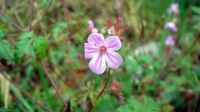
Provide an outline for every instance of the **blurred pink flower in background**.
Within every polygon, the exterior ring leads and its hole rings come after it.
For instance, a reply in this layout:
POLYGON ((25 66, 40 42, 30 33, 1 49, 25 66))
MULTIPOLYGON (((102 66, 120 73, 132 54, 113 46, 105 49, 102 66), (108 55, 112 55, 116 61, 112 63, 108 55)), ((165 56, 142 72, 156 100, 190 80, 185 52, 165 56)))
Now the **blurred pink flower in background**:
POLYGON ((179 7, 178 3, 172 3, 168 10, 169 13, 172 14, 179 15, 179 7))
POLYGON ((84 54, 85 52, 85 57, 86 59, 90 59, 89 66, 89 67, 91 70, 93 72, 97 74, 103 74, 105 71, 107 67, 114 69, 117 69, 122 64, 123 60, 122 58, 116 51, 120 49, 121 47, 121 42, 118 36, 108 36, 105 40, 102 34, 95 32, 94 32, 90 34, 87 41, 84 45, 84 50, 85 48, 84 54))
POLYGON ((94 24, 95 23, 91 20, 89 20, 88 23, 88 31, 91 32, 92 32, 95 27, 94 24))
POLYGON ((164 27, 169 30, 173 32, 177 32, 177 28, 175 23, 173 22, 167 22, 164 27))
POLYGON ((173 36, 169 36, 167 37, 166 37, 165 41, 165 45, 170 46, 174 46, 175 44, 175 40, 173 36))
POLYGON ((119 82, 115 80, 113 80, 111 84, 111 90, 113 91, 117 91, 121 89, 121 85, 120 82, 119 82))

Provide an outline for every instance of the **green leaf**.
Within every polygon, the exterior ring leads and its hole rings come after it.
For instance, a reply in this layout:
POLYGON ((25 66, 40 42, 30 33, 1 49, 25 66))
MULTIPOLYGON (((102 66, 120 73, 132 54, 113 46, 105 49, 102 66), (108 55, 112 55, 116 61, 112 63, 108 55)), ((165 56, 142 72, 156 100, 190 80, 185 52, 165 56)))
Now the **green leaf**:
POLYGON ((58 38, 61 33, 65 31, 66 31, 67 25, 68 24, 64 21, 59 21, 61 22, 58 22, 54 25, 52 30, 53 36, 54 38, 58 38))
POLYGON ((141 73, 142 72, 142 68, 138 63, 136 59, 131 56, 128 56, 125 60, 125 66, 129 74, 130 72, 130 74, 137 73, 141 73))
POLYGON ((44 38, 45 37, 40 37, 42 36, 39 37, 35 40, 33 44, 34 50, 37 56, 41 57, 39 58, 44 58, 46 55, 46 51, 48 47, 48 43, 47 42, 44 38))
POLYGON ((1 27, 0 29, 0 39, 3 39, 5 37, 6 33, 1 27))
POLYGON ((57 0, 38 0, 40 6, 45 9, 48 8, 51 4, 55 4, 54 5, 58 3, 57 0))
POLYGON ((28 55, 33 56, 34 54, 32 46, 34 40, 33 40, 35 35, 34 34, 33 32, 23 32, 19 37, 19 39, 16 44, 16 56, 17 54, 18 58, 22 58, 24 55, 28 55))
POLYGON ((192 6, 192 8, 191 8, 194 13, 200 14, 200 7, 192 6))
POLYGON ((38 0, 40 1, 40 5, 43 7, 47 8, 51 0, 38 0))
POLYGON ((117 105, 117 100, 112 96, 107 94, 103 96, 97 101, 95 108, 92 110, 95 112, 114 112, 115 109, 117 105))
POLYGON ((78 53, 79 53, 78 49, 75 49, 75 47, 71 47, 69 51, 69 56, 68 54, 69 58, 70 59, 74 62, 72 67, 73 69, 77 69, 80 68, 80 61, 77 59, 73 57, 77 57, 78 53))
POLYGON ((8 60, 9 62, 13 62, 14 60, 14 51, 13 47, 8 41, 4 40, 3 40, 1 41, 0 42, 0 58, 3 59, 1 58, 8 60))
POLYGON ((23 97, 21 93, 15 86, 11 85, 11 89, 16 97, 24 106, 26 108, 28 112, 33 112, 33 109, 26 99, 23 97))
POLYGON ((50 55, 50 59, 53 64, 57 64, 62 60, 63 60, 65 55, 66 49, 66 48, 62 46, 63 47, 59 47, 51 50, 50 55))
POLYGON ((119 112, 159 112, 160 108, 159 110, 159 104, 152 99, 151 97, 145 96, 144 96, 143 100, 135 99, 137 98, 133 97, 129 98, 126 104, 122 106, 117 109, 118 111, 119 112))
POLYGON ((55 97, 55 93, 54 95, 55 90, 51 88, 44 88, 44 90, 39 89, 41 88, 36 88, 32 94, 33 94, 33 96, 41 100, 42 102, 43 100, 46 105, 47 103, 46 107, 50 110, 53 110, 53 112, 59 112, 60 109, 63 108, 63 106, 62 108, 63 102, 57 99, 59 98, 55 97))

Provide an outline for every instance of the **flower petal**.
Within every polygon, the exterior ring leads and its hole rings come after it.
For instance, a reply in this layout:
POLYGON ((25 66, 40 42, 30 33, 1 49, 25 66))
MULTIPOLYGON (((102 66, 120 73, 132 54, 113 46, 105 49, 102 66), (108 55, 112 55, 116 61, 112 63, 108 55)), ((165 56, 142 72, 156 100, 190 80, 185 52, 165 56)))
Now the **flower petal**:
POLYGON ((119 50, 121 47, 121 42, 118 36, 108 36, 110 37, 106 38, 105 42, 108 49, 113 50, 119 50))
POLYGON ((106 68, 106 64, 105 55, 98 54, 96 55, 90 60, 89 64, 89 68, 90 68, 92 72, 96 73, 98 75, 103 74, 105 72, 106 68))
POLYGON ((98 50, 96 46, 94 44, 86 43, 84 45, 84 50, 85 58, 88 59, 92 58, 94 55, 98 54, 98 50))
POLYGON ((90 34, 88 38, 88 43, 92 43, 98 45, 100 45, 104 43, 104 39, 103 35, 99 33, 94 32, 90 34))
POLYGON ((177 28, 175 23, 173 22, 167 22, 164 27, 166 28, 164 29, 167 29, 173 32, 177 32, 177 28))
POLYGON ((120 68, 118 67, 122 64, 123 60, 122 57, 116 52, 110 52, 112 51, 108 52, 106 56, 106 60, 107 64, 110 68, 115 69, 120 68))

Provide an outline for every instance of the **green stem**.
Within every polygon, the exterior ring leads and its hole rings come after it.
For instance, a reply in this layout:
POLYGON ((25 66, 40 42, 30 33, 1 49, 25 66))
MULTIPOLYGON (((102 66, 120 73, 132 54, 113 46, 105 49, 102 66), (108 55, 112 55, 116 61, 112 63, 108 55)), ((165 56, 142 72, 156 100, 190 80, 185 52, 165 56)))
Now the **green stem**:
POLYGON ((108 69, 104 75, 103 87, 101 89, 97 96, 97 99, 102 96, 105 91, 105 90, 108 85, 111 78, 110 75, 110 69, 108 69))

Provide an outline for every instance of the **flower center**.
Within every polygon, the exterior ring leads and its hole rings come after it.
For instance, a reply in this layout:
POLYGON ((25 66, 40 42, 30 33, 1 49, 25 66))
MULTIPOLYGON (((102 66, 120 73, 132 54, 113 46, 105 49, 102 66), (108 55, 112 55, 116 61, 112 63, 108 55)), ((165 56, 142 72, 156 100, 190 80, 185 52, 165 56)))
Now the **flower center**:
POLYGON ((107 50, 108 49, 104 46, 101 46, 99 50, 100 50, 100 53, 105 54, 107 50))

